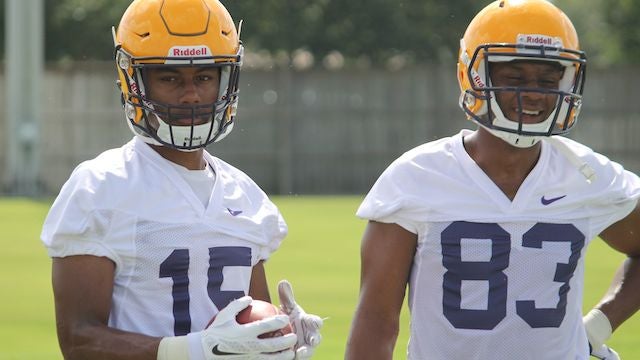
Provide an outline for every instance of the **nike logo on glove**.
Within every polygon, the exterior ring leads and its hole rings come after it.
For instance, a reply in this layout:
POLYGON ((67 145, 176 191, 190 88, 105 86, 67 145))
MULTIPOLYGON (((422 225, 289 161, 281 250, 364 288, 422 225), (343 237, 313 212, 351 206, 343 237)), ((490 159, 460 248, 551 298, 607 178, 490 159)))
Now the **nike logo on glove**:
POLYGON ((544 205, 548 205, 567 196, 568 195, 563 195, 558 197, 547 199, 546 200, 545 196, 542 196, 540 200, 543 206, 544 205))
POLYGON ((238 355, 240 354, 234 353, 230 353, 221 351, 218 349, 219 345, 215 345, 212 349, 212 354, 217 355, 224 355, 222 356, 229 355, 238 355))

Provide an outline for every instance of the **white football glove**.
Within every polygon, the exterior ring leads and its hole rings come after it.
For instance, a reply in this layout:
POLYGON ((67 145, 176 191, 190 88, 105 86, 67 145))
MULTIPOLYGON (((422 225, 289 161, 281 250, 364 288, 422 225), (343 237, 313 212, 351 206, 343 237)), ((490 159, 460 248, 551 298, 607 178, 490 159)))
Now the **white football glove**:
POLYGON ((204 353, 207 360, 220 360, 224 359, 245 360, 289 360, 294 359, 293 347, 298 340, 294 334, 268 338, 258 338, 259 335, 281 329, 289 323, 289 318, 284 315, 278 315, 261 320, 245 324, 239 324, 236 319, 237 314, 250 305, 252 298, 247 295, 231 302, 218 313, 211 325, 201 332, 201 337, 204 353))
POLYGON ((289 315, 290 321, 293 327, 294 332, 297 336, 297 343, 295 349, 295 360, 303 360, 310 359, 313 355, 315 349, 321 341, 322 337, 320 331, 324 321, 316 315, 308 314, 296 303, 291 284, 286 280, 281 280, 278 285, 278 291, 281 309, 284 313, 289 315))
POLYGON ((583 317, 583 321, 588 339, 592 357, 603 360, 619 360, 620 358, 616 352, 605 344, 605 341, 609 339, 612 333, 612 327, 608 318, 600 309, 593 309, 583 317))
POLYGON ((591 354, 591 356, 601 360, 620 360, 620 358, 617 352, 610 348, 606 345, 602 344, 599 349, 592 349, 591 354))

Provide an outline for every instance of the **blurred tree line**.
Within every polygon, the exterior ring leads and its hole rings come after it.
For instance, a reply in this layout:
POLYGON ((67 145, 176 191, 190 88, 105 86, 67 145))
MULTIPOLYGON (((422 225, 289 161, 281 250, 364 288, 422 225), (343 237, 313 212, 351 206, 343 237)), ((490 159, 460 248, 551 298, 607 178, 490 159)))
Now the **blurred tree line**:
MULTIPOLYGON (((308 60, 306 66, 337 64, 341 66, 353 64, 394 64, 402 66, 414 63, 453 61, 457 56, 458 42, 472 16, 490 1, 483 0, 222 0, 236 22, 243 19, 242 39, 248 51, 259 55, 285 59, 284 63, 292 61, 296 54, 308 60)), ((112 56, 111 26, 117 24, 121 15, 131 0, 45 0, 46 58, 47 62, 64 62, 80 60, 110 60, 112 56)), ((572 18, 591 63, 597 65, 640 63, 640 28, 635 24, 640 15, 640 1, 626 0, 555 0, 554 2, 572 18)), ((6 0, 0 0, 0 28, 4 30, 6 0)), ((3 34, 0 48, 3 58, 5 38, 3 34)))

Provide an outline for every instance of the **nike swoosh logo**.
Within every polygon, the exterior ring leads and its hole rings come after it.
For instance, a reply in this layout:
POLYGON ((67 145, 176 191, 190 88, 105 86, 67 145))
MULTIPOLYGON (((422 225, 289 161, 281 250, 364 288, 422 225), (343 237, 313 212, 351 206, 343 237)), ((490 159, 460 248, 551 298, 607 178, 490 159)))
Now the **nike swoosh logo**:
POLYGON ((558 197, 547 199, 543 196, 542 196, 540 200, 543 205, 548 205, 554 202, 564 198, 567 195, 563 195, 558 197))
POLYGON ((227 208, 228 212, 233 216, 236 216, 242 214, 243 211, 241 210, 233 210, 229 208, 227 208))
POLYGON ((212 354, 217 355, 228 356, 239 355, 235 353, 231 353, 223 352, 218 349, 219 345, 215 345, 212 349, 212 354))

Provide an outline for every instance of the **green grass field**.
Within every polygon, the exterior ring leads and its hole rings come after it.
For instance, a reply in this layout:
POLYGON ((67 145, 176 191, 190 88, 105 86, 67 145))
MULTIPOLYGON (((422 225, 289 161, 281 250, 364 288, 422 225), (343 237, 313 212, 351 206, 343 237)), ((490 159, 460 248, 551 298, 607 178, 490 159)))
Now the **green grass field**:
MULTIPOLYGON (((352 314, 358 297, 359 277, 359 242, 365 224, 353 215, 362 197, 317 197, 294 196, 274 198, 290 226, 290 234, 280 249, 266 265, 273 295, 278 279, 287 278, 293 283, 297 298, 307 311, 327 317, 323 331, 324 340, 315 358, 333 360, 342 359, 352 314)), ((3 295, 0 301, 0 360, 17 359, 26 360, 61 359, 56 340, 50 279, 50 262, 39 240, 40 227, 51 203, 22 199, 0 199, 0 249, 0 285, 3 295)), ((605 290, 614 271, 623 257, 609 249, 599 241, 595 241, 587 253, 587 283, 585 293, 585 308, 590 308, 605 290)), ((620 353, 623 359, 640 359, 637 337, 640 332, 640 314, 622 326, 608 343, 620 353)), ((403 360, 407 338, 407 311, 403 308, 403 324, 394 358, 403 360)))

